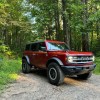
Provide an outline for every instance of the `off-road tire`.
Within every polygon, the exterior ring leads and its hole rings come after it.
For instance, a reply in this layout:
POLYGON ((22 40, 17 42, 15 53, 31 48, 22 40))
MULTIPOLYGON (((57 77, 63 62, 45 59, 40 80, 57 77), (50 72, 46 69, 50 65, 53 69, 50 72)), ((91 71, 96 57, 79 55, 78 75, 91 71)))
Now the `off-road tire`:
POLYGON ((49 64, 47 70, 47 76, 49 80, 50 83, 54 85, 61 85, 59 84, 63 83, 64 79, 64 75, 60 67, 57 63, 53 62, 49 64))
POLYGON ((31 71, 31 67, 28 63, 26 59, 22 59, 22 72, 25 73, 30 73, 31 71))

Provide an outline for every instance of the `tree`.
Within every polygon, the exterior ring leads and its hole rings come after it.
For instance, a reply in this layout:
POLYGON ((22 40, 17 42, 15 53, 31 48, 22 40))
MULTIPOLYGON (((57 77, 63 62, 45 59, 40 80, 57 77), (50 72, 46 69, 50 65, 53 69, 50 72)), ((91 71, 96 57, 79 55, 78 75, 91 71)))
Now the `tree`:
MULTIPOLYGON (((11 50, 13 50, 17 52, 21 52, 23 50, 26 43, 35 41, 41 39, 52 39, 56 40, 65 41, 69 47, 74 48, 74 50, 85 51, 89 51, 89 50, 93 51, 98 44, 97 41, 99 40, 100 36, 100 12, 100 8, 99 1, 95 0, 69 0, 21 0, 14 0, 9 2, 9 0, 1 0, 0 5, 0 39, 2 42, 2 44, 5 44, 9 46, 11 50), (94 48, 94 44, 96 44, 95 46, 94 48)), ((94 51, 95 52, 96 51, 96 53, 99 49, 95 50, 94 51)))

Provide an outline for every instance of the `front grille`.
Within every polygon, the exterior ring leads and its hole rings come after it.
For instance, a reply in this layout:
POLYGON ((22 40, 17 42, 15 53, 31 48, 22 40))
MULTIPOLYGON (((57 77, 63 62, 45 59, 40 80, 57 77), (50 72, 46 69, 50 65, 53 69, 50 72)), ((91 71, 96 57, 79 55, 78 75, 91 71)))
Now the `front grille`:
POLYGON ((93 61, 92 57, 93 59, 93 56, 74 56, 73 59, 73 63, 83 63, 92 62, 93 61))

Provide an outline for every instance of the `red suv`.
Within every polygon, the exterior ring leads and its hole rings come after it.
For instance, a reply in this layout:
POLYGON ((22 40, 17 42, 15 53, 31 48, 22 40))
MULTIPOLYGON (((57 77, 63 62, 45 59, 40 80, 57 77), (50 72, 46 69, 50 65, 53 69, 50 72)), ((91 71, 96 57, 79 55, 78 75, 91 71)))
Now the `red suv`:
POLYGON ((22 71, 25 73, 29 73, 33 67, 34 68, 47 69, 47 76, 49 80, 50 83, 55 85, 59 85, 59 84, 63 83, 64 79, 65 74, 66 75, 68 76, 75 75, 79 78, 82 79, 87 79, 91 76, 92 72, 96 66, 93 62, 94 61, 94 57, 93 53, 89 52, 81 52, 73 51, 69 50, 68 46, 63 42, 50 40, 47 40, 43 41, 39 41, 32 43, 26 45, 26 48, 23 54, 22 61, 22 71))

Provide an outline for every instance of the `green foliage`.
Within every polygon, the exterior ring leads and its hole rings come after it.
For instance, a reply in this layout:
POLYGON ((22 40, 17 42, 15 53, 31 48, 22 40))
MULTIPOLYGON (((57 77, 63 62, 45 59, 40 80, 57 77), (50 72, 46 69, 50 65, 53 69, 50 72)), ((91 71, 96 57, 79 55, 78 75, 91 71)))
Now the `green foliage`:
MULTIPOLYGON (((0 41, 2 40, 4 45, 5 43, 7 46, 2 46, 0 49, 3 49, 0 51, 6 52, 4 51, 8 48, 4 48, 6 47, 9 46, 11 50, 14 50, 16 52, 22 52, 23 48, 24 50, 24 45, 28 42, 30 37, 32 37, 33 34, 31 34, 32 32, 32 26, 29 21, 27 17, 25 16, 25 12, 23 7, 22 4, 23 0, 16 0, 18 1, 14 0, 9 2, 9 0, 2 0, 0 3, 0 41), (29 34, 30 32, 30 36, 29 34)), ((11 52, 7 52, 8 55, 11 55, 11 52)))
MULTIPOLYGON (((96 35, 100 36, 100 6, 98 1, 92 0, 88 0, 87 3, 83 3, 82 1, 78 0, 77 1, 73 0, 68 0, 65 3, 65 11, 63 11, 63 6, 62 2, 63 0, 39 0, 41 1, 35 0, 13 0, 9 2, 9 0, 1 0, 0 5, 0 41, 2 40, 5 45, 9 46, 12 52, 13 51, 17 52, 18 55, 21 55, 23 50, 24 50, 25 44, 27 44, 29 42, 34 42, 35 40, 44 39, 54 39, 64 41, 66 41, 66 34, 63 29, 65 27, 67 28, 69 37, 71 37, 67 39, 69 39, 71 48, 75 48, 75 50, 82 50, 82 34, 87 34, 88 40, 84 39, 87 43, 88 41, 92 49, 90 50, 97 52, 94 47, 94 44, 92 44, 89 42, 93 41, 93 42, 97 41, 97 39, 94 40, 94 36, 93 39, 90 37, 92 33, 96 36, 96 35), (67 22, 63 22, 63 17, 64 15, 67 22), (67 26, 63 26, 63 23, 67 23, 67 26)), ((11 52, 7 52, 8 55, 11 55, 11 52)), ((3 49, 8 49, 2 47, 3 50, 1 51, 6 51, 3 49)))
POLYGON ((96 62, 95 60, 96 66, 96 67, 94 71, 95 74, 100 74, 100 57, 96 57, 96 62))
POLYGON ((8 51, 9 51, 9 47, 5 45, 0 45, 0 52, 4 53, 8 51))
POLYGON ((10 58, 14 58, 14 52, 10 50, 10 48, 6 45, 0 45, 0 55, 2 52, 2 55, 4 55, 10 58))
MULTIPOLYGON (((11 82, 12 82, 18 78, 18 74, 16 74, 20 72, 21 64, 21 60, 19 59, 14 60, 12 59, 8 60, 10 59, 3 57, 2 61, 1 59, 0 62, 0 90, 4 88, 5 85, 11 82)), ((0 56, 1 58, 1 53, 0 56)))
POLYGON ((96 56, 100 57, 100 37, 97 38, 99 39, 94 40, 92 48, 92 50, 96 56))
MULTIPOLYGON (((98 48, 97 50, 99 43, 96 37, 100 37, 100 8, 99 1, 95 0, 82 0, 84 1, 76 0, 78 1, 72 0, 62 0, 39 0, 41 1, 35 0, 13 0, 9 2, 9 0, 1 0, 0 5, 0 31, 0 40, 2 40, 5 45, 9 46, 12 52, 13 51, 17 52, 17 55, 21 55, 24 49, 26 43, 27 44, 29 42, 34 42, 35 40, 44 39, 54 39, 64 41, 69 40, 70 42, 70 46, 71 48, 75 48, 75 50, 82 50, 82 46, 84 42, 82 41, 83 39, 82 34, 85 34, 84 37, 86 36, 85 40, 84 41, 90 45, 91 51, 92 51, 98 55, 100 54, 99 51, 100 49, 98 48), (68 38, 67 40, 66 35, 63 28, 67 29, 69 37, 68 38), (65 10, 63 10, 64 3, 63 5, 62 1, 65 1, 65 10), (64 15, 67 22, 63 22, 63 17, 64 15), (91 38, 91 36, 93 33, 93 38, 91 38), (66 23, 66 27, 65 25, 63 26, 64 23, 66 23)), ((7 50, 6 46, 4 46, 0 48, 1 51, 5 51, 6 48, 7 50)), ((12 54, 9 50, 7 53, 8 55, 12 55, 12 54)))

